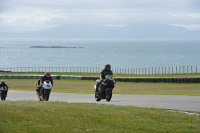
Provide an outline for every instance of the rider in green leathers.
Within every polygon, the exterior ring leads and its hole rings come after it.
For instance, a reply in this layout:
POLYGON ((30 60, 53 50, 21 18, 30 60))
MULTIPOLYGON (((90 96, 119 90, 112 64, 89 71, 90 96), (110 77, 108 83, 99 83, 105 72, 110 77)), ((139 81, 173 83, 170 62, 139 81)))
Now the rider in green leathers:
POLYGON ((96 88, 96 92, 99 86, 102 82, 102 80, 104 80, 106 75, 109 75, 113 77, 113 73, 111 69, 111 65, 110 64, 106 64, 108 65, 105 65, 105 67, 100 74, 100 80, 97 80, 96 88))
POLYGON ((113 76, 113 72, 112 72, 110 64, 106 64, 108 65, 105 65, 105 70, 104 68, 100 74, 100 79, 105 79, 106 74, 107 75, 109 75, 113 76))

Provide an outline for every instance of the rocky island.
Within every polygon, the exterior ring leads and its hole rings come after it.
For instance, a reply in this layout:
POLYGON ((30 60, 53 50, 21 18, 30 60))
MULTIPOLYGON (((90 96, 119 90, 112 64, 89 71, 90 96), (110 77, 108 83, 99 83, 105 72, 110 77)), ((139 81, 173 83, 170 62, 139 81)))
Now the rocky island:
POLYGON ((57 46, 32 46, 29 48, 86 48, 84 47, 71 47, 57 46))

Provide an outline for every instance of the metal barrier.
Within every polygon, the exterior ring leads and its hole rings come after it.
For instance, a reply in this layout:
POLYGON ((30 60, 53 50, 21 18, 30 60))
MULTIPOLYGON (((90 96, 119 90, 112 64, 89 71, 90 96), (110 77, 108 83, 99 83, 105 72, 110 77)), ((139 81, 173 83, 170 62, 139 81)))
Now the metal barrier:
MULTIPOLYGON (((177 74, 200 73, 200 66, 177 66, 173 67, 158 67, 140 68, 112 68, 113 73, 120 74, 130 74, 143 75, 162 74, 177 74)), ((0 68, 0 72, 43 72, 48 71, 53 72, 72 73, 100 73, 103 68, 95 67, 13 67, 9 68, 0 68)))
MULTIPOLYGON (((149 83, 200 83, 200 77, 141 77, 143 78, 138 77, 122 78, 117 77, 116 76, 115 81, 124 82, 134 82, 138 83, 142 82, 149 83)), ((95 80, 99 78, 98 77, 82 76, 64 75, 58 76, 60 75, 52 75, 53 79, 58 80, 62 79, 65 80, 93 80, 95 84, 95 80)), ((42 75, 0 75, 0 79, 37 79, 42 75)))

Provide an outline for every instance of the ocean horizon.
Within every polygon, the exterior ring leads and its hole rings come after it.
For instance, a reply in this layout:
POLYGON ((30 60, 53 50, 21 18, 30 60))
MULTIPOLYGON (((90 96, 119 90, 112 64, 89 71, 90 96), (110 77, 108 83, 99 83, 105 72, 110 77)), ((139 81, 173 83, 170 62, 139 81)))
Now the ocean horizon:
POLYGON ((177 66, 200 65, 200 58, 199 54, 200 44, 200 40, 164 40, 160 39, 154 40, 144 39, 140 40, 132 39, 76 39, 54 38, 0 38, 0 50, 1 64, 0 68, 19 67, 104 67, 105 64, 111 64, 115 68, 137 68, 154 67, 177 66), (36 48, 30 48, 34 46, 36 48))

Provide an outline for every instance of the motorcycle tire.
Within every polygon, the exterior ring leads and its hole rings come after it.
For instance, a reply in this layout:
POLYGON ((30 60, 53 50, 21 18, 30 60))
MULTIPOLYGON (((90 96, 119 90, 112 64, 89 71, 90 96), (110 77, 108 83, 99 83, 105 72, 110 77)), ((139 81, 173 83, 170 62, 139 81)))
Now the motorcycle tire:
POLYGON ((108 90, 106 93, 106 101, 109 102, 111 100, 112 96, 112 91, 113 90, 109 89, 108 90))
POLYGON ((5 95, 1 95, 1 100, 6 100, 6 96, 5 95))
POLYGON ((96 93, 95 96, 95 100, 98 102, 102 100, 96 96, 96 93))
POLYGON ((49 99, 50 92, 48 90, 45 95, 45 101, 48 101, 49 99))

